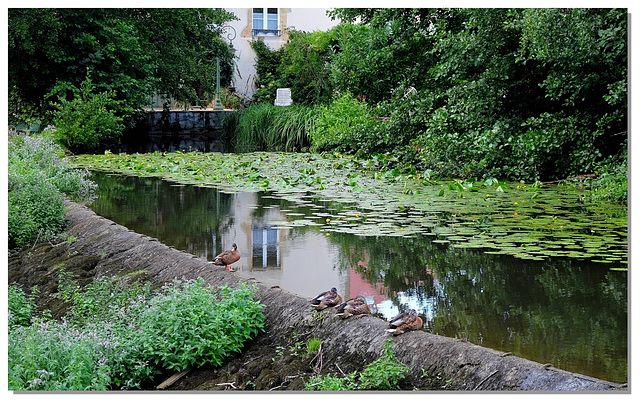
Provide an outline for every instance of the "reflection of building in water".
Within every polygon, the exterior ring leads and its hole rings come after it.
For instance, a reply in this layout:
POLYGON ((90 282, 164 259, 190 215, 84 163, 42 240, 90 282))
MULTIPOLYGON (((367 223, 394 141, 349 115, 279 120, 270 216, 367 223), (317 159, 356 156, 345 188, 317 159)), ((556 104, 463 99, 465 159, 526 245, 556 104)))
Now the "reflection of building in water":
POLYGON ((252 230, 252 264, 253 268, 261 267, 264 268, 270 267, 275 268, 280 268, 280 229, 276 229, 270 226, 255 224, 252 230))
POLYGON ((384 284, 380 282, 372 284, 353 268, 350 268, 349 273, 349 289, 346 298, 352 298, 360 295, 364 296, 370 306, 375 310, 376 305, 390 298, 389 297, 384 289, 384 284))
POLYGON ((279 205, 273 205, 261 199, 259 193, 239 192, 232 196, 231 216, 228 220, 229 226, 224 226, 217 244, 228 250, 235 241, 241 253, 241 260, 234 265, 238 275, 247 278, 253 278, 268 286, 277 286, 304 297, 312 298, 321 292, 336 286, 343 294, 346 289, 346 280, 348 273, 340 273, 335 267, 333 259, 337 255, 323 233, 316 231, 298 231, 290 228, 283 228, 272 223, 287 221, 287 215, 281 211, 279 205))
MULTIPOLYGON (((373 312, 378 313, 388 319, 400 314, 400 309, 391 299, 390 294, 382 282, 371 283, 362 276, 355 268, 351 267, 349 271, 348 282, 348 292, 346 297, 349 298, 361 295, 365 297, 373 312)), ((437 280, 437 276, 435 271, 427 267, 425 272, 433 278, 433 284, 437 295, 422 295, 419 289, 410 289, 405 292, 398 292, 393 294, 399 304, 403 310, 414 309, 429 322, 435 318, 438 298, 444 295, 442 287, 437 280)), ((366 253, 363 261, 358 261, 358 266, 366 268, 368 261, 368 254, 366 253)))

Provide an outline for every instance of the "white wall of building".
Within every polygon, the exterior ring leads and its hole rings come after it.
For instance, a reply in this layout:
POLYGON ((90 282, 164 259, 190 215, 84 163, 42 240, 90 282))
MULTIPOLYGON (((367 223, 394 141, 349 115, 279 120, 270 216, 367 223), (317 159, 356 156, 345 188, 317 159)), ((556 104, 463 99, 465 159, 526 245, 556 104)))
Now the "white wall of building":
MULTIPOLYGON (((257 77, 255 68, 256 56, 250 45, 251 41, 262 38, 269 47, 275 50, 281 47, 288 39, 286 28, 295 28, 296 30, 309 32, 316 31, 325 31, 338 24, 338 20, 332 20, 326 14, 327 8, 280 8, 279 12, 281 36, 252 36, 252 8, 227 8, 226 10, 235 14, 240 20, 227 23, 235 30, 235 37, 232 41, 236 57, 236 64, 232 84, 238 92, 243 94, 249 98, 255 93, 257 77)), ((226 30, 225 35, 233 35, 231 30, 226 30)))

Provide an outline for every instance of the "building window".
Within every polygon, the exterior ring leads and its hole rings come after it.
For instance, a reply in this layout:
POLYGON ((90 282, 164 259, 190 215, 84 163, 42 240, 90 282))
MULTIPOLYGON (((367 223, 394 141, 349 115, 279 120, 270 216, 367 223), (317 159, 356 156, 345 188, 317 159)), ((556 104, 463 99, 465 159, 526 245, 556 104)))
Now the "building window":
POLYGON ((279 8, 253 8, 252 19, 252 36, 280 36, 279 21, 279 8))

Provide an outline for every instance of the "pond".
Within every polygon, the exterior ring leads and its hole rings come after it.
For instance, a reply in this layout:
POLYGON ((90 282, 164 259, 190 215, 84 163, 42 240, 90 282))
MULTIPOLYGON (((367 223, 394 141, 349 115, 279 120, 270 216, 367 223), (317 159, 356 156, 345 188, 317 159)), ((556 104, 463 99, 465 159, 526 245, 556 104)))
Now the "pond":
MULTIPOLYGON (((92 179, 99 185, 98 198, 90 207, 97 213, 135 231, 155 238, 168 245, 211 261, 214 256, 236 243, 243 257, 232 266, 240 277, 255 279, 269 286, 276 285, 308 299, 335 286, 344 298, 363 295, 372 306, 375 315, 385 318, 414 307, 424 319, 424 331, 457 338, 567 370, 615 382, 627 382, 627 271, 611 270, 612 265, 588 259, 553 257, 542 260, 523 259, 507 254, 495 254, 477 247, 457 247, 427 234, 413 233, 401 236, 389 232, 388 221, 382 220, 388 231, 366 235, 345 229, 356 228, 364 212, 352 202, 336 202, 309 192, 287 199, 268 191, 235 192, 214 187, 196 186, 149 178, 94 172, 92 179)), ((225 270, 212 265, 211 270, 225 270)))

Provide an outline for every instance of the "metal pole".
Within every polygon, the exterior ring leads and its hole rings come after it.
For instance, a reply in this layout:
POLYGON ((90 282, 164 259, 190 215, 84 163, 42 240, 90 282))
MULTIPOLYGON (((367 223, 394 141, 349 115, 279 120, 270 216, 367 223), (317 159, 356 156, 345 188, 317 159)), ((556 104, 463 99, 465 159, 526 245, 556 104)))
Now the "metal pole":
POLYGON ((216 96, 214 110, 219 111, 223 110, 220 97, 220 68, 219 57, 216 57, 217 68, 216 71, 216 96))

